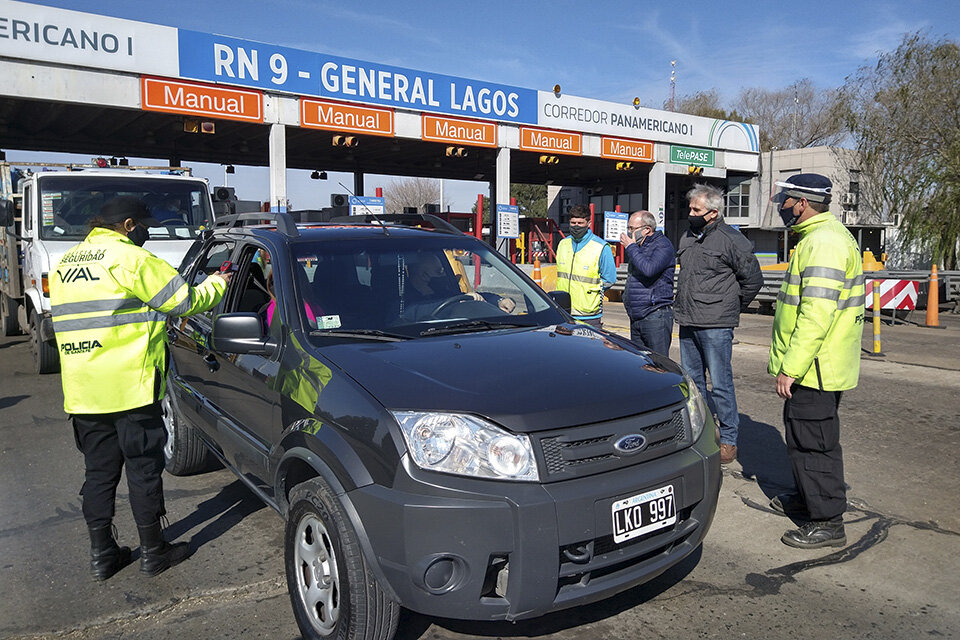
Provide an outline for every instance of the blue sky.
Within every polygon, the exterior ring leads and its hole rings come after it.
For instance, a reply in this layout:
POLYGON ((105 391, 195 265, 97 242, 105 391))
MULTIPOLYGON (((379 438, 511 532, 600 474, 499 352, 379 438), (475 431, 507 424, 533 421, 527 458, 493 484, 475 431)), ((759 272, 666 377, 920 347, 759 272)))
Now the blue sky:
MULTIPOLYGON (((823 88, 840 86, 858 67, 875 60, 877 52, 895 49, 905 32, 924 31, 933 37, 960 40, 960 3, 955 0, 878 2, 782 2, 688 0, 684 2, 613 1, 573 2, 569 0, 464 2, 452 0, 330 2, 323 0, 202 0, 38 0, 40 4, 232 36, 415 69, 547 91, 559 82, 564 93, 625 103, 639 95, 643 105, 660 108, 669 97, 671 60, 676 60, 677 96, 713 89, 732 101, 743 87, 782 88, 804 77, 823 88)), ((352 187, 352 177, 336 173, 324 184, 290 171, 288 189, 295 208, 323 205, 332 191, 342 192, 336 180, 352 187)), ((264 169, 240 168, 231 179, 241 198, 267 199, 267 177, 264 169)), ((454 210, 469 210, 483 184, 445 181, 445 198, 454 210)), ((197 167, 219 185, 224 177, 219 166, 197 167)), ((375 186, 389 184, 390 178, 367 178, 367 193, 375 186)))

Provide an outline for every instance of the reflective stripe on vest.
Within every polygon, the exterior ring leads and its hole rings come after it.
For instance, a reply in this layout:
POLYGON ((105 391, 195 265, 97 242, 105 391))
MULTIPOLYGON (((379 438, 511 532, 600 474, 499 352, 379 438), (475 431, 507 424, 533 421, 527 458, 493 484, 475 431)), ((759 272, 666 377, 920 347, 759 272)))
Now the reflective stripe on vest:
POLYGON ((112 413, 149 405, 162 397, 166 355, 166 318, 200 312, 213 307, 226 288, 222 278, 212 276, 192 289, 171 265, 129 241, 125 236, 108 229, 95 228, 83 242, 67 252, 50 274, 50 294, 53 325, 60 353, 65 412, 73 414, 112 413))
POLYGON ((861 337, 864 312, 864 278, 859 250, 854 239, 832 214, 824 212, 795 227, 802 235, 792 255, 778 295, 772 334, 768 372, 772 375, 784 374, 793 378, 802 386, 832 391, 839 391, 855 387, 858 381, 861 337))
POLYGON ((602 251, 606 249, 606 243, 593 240, 589 241, 574 254, 572 238, 566 238, 558 245, 557 258, 557 286, 559 290, 569 291, 571 298, 572 315, 590 316, 599 312, 602 304, 602 292, 599 262, 602 251))

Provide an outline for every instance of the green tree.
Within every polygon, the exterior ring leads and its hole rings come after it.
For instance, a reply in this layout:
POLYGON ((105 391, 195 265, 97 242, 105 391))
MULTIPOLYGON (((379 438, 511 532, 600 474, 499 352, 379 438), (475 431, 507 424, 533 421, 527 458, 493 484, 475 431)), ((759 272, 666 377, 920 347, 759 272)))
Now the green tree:
MULTIPOLYGON (((547 217, 547 185, 511 184, 511 197, 516 199, 519 212, 521 216, 543 218, 547 217)), ((490 199, 484 195, 483 200, 483 224, 489 224, 491 208, 490 199)), ((476 214, 477 206, 475 202, 470 212, 476 214)))
POLYGON ((901 229, 905 241, 918 247, 946 269, 956 269, 960 231, 960 46, 952 40, 933 40, 918 32, 905 36, 895 51, 881 54, 876 64, 862 67, 848 79, 843 90, 845 119, 855 141, 861 175, 861 197, 873 209, 887 215, 899 213, 903 216, 901 229))

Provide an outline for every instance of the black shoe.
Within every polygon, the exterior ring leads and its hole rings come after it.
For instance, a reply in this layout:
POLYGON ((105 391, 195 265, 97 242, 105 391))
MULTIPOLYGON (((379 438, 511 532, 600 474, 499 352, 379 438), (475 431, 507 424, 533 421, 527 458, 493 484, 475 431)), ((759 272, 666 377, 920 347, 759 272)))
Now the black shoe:
POLYGON ((789 517, 799 516, 808 519, 808 512, 805 503, 799 495, 795 494, 782 494, 772 498, 769 504, 770 508, 778 514, 789 517))
POLYGON ((121 548, 116 542, 111 523, 97 528, 88 528, 91 544, 91 574, 96 581, 105 581, 129 563, 131 558, 131 549, 125 546, 121 548))
POLYGON ((846 539, 843 521, 812 521, 804 524, 799 529, 787 531, 780 540, 788 546, 804 549, 812 549, 824 547, 843 547, 846 543, 846 539))
POLYGON ((144 527, 138 526, 141 544, 140 572, 150 576, 154 576, 179 563, 190 555, 188 543, 184 542, 172 544, 166 542, 163 538, 160 521, 144 527))

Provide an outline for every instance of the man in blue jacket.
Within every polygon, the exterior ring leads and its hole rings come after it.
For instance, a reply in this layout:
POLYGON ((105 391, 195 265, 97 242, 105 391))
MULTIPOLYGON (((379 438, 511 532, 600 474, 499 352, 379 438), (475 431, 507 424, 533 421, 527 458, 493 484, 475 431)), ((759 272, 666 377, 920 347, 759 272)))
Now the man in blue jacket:
POLYGON ((656 228, 656 218, 648 211, 642 210, 633 213, 628 220, 627 233, 621 234, 620 240, 628 260, 628 273, 623 303, 630 320, 630 340, 638 345, 668 357, 674 320, 673 309, 673 287, 676 258, 676 252, 670 240, 656 228))

